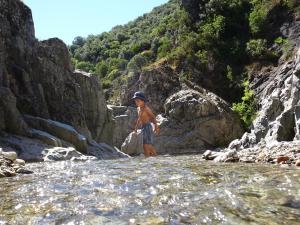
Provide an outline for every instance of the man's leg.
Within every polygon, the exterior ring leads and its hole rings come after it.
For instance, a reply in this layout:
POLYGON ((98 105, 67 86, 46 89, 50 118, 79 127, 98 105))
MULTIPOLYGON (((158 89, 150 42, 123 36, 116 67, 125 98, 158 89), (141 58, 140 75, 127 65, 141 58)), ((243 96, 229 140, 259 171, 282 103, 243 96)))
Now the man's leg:
POLYGON ((143 144, 144 151, 144 155, 147 157, 149 157, 151 154, 151 146, 148 144, 143 144))
POLYGON ((157 154, 156 150, 153 145, 150 145, 150 155, 153 156, 157 156, 157 154))

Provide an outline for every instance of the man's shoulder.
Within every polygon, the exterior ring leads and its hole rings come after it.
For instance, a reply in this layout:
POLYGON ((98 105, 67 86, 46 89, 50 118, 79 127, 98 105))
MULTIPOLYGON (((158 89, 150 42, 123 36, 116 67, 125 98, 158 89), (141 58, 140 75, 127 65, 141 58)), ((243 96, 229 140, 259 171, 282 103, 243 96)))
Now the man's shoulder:
POLYGON ((146 112, 147 111, 148 111, 152 112, 151 108, 147 105, 145 107, 146 112))

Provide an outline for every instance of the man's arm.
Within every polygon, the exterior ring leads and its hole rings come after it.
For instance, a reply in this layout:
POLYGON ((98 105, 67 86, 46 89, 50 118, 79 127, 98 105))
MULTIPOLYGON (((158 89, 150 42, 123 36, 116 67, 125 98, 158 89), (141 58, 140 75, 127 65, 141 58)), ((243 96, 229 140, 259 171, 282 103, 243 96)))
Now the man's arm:
POLYGON ((157 133, 159 133, 159 129, 156 118, 152 111, 148 106, 146 109, 146 110, 149 116, 151 121, 155 126, 155 131, 154 129, 155 133, 159 134, 157 133))

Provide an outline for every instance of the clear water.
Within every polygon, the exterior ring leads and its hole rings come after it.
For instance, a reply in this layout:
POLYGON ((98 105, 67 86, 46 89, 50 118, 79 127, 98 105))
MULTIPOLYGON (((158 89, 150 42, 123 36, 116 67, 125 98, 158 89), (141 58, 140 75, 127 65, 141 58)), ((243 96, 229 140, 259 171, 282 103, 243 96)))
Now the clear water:
POLYGON ((104 161, 37 163, 27 165, 36 172, 31 175, 24 175, 11 178, 0 179, 0 224, 240 224, 300 224, 300 170, 295 168, 285 168, 269 165, 245 164, 216 164, 212 162, 203 162, 200 156, 190 155, 173 157, 167 156, 161 156, 154 158, 138 158, 104 161))

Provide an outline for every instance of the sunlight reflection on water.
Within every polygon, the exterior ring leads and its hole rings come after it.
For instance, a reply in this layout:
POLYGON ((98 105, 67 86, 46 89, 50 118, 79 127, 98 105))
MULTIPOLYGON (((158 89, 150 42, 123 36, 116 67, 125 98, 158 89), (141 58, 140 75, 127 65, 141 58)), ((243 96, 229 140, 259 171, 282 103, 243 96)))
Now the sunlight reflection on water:
POLYGON ((267 165, 243 164, 215 164, 211 162, 203 162, 200 156, 191 155, 189 156, 162 156, 146 159, 142 157, 106 161, 37 163, 28 165, 36 173, 29 175, 19 176, 12 178, 4 178, 0 180, 0 224, 162 224, 300 224, 300 170, 267 165))

